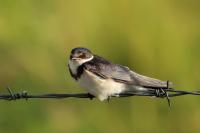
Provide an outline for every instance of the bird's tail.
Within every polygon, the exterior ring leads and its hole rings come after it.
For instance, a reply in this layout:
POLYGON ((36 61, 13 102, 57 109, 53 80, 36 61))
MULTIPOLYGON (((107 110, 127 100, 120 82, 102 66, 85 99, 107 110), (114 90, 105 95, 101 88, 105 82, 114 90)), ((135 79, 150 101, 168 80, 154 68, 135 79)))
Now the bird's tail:
POLYGON ((173 89, 171 88, 170 87, 170 82, 167 81, 166 84, 166 86, 162 87, 149 87, 141 86, 129 85, 126 91, 124 92, 131 93, 132 93, 143 96, 145 95, 147 96, 160 97, 162 98, 167 97, 168 93, 166 92, 170 89, 173 89))
POLYGON ((146 88, 141 86, 137 86, 131 85, 132 86, 128 86, 127 90, 124 92, 130 93, 142 94, 140 95, 144 94, 153 94, 154 90, 149 88, 146 88))
POLYGON ((149 96, 153 97, 166 98, 168 102, 169 108, 171 105, 171 104, 168 93, 169 90, 172 90, 172 88, 170 88, 170 82, 167 81, 166 83, 166 87, 164 88, 160 87, 154 88, 156 87, 152 88, 150 87, 134 86, 133 85, 128 87, 130 88, 126 90, 128 91, 125 92, 139 96, 149 96))
MULTIPOLYGON (((144 88, 148 88, 155 89, 160 88, 164 89, 168 88, 168 89, 173 87, 173 84, 172 83, 167 81, 166 83, 166 81, 162 81, 158 79, 152 78, 138 74, 138 73, 131 71, 132 78, 134 82, 135 85, 142 86, 144 88)), ((143 88, 138 88, 141 89, 143 88)))

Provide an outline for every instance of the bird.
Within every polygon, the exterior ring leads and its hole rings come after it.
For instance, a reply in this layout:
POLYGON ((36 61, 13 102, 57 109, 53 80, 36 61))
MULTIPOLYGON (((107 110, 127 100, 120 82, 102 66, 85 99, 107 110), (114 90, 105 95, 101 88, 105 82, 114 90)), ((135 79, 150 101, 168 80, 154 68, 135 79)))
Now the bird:
MULTIPOLYGON (((96 97, 97 98, 101 101, 108 100, 113 96, 117 96, 122 93, 131 92, 139 92, 137 93, 144 92, 149 93, 153 90, 161 88, 163 90, 167 89, 168 87, 167 83, 168 82, 157 79, 145 76, 142 75, 137 73, 125 66, 113 63, 110 61, 102 57, 95 54, 88 49, 83 47, 76 47, 71 50, 71 53, 68 62, 68 66, 70 74, 75 81, 83 88, 84 88, 87 93, 92 97, 96 97)), ((169 85, 172 85, 171 81, 169 85)))

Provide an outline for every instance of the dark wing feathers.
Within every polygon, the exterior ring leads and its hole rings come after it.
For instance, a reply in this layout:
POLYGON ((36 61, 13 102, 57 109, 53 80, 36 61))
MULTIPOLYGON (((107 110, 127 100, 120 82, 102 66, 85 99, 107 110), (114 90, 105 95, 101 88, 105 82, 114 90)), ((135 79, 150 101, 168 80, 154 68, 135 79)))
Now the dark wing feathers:
POLYGON ((125 67, 118 65, 113 64, 102 58, 97 56, 95 56, 93 60, 85 63, 84 66, 84 68, 103 78, 111 78, 115 80, 121 82, 119 81, 124 82, 130 82, 132 81, 131 76, 128 72, 130 70, 126 67, 125 67))
POLYGON ((158 80, 159 79, 150 78, 136 73, 132 71, 127 67, 119 65, 114 64, 106 60, 101 57, 95 55, 93 59, 93 60, 90 61, 85 63, 84 65, 84 69, 86 69, 102 78, 107 79, 105 78, 110 78, 118 82, 124 83, 132 85, 141 86, 152 88, 163 88, 163 89, 167 87, 167 82, 158 80))
MULTIPOLYGON (((167 88, 167 83, 166 81, 162 81, 154 78, 152 78, 145 76, 139 74, 132 71, 130 71, 130 72, 132 76, 133 81, 134 81, 141 86, 148 88, 163 88, 163 89, 167 88)), ((172 88, 172 84, 173 83, 169 82, 169 88, 172 88)))

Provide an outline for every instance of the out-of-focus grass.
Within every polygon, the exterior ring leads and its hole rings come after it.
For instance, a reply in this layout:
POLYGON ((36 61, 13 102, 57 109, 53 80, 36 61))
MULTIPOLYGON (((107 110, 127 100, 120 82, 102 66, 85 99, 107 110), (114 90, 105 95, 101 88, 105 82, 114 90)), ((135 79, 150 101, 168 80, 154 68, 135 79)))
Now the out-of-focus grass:
MULTIPOLYGON (((198 0, 186 0, 182 1, 178 0, 150 0, 126 0, 112 1, 100 0, 96 1, 90 0, 81 1, 45 0, 21 0, 15 1, 8 0, 4 1, 0 1, 0 81, 1 93, 6 92, 4 89, 9 84, 15 91, 26 90, 31 93, 53 92, 58 93, 82 92, 82 90, 71 78, 67 69, 66 65, 70 51, 73 47, 82 46, 86 47, 96 53, 114 62, 128 66, 138 72, 153 77, 173 81, 177 89, 194 90, 199 89, 200 71, 199 51, 200 49, 200 12, 198 0)), ((196 133, 200 132, 199 124, 200 112, 200 97, 190 96, 186 96, 173 99, 172 109, 168 109, 166 101, 157 99, 137 97, 118 99, 113 99, 110 103, 78 99, 58 100, 34 100, 10 102, 0 101, 0 132, 9 133, 17 132, 21 133, 26 132, 32 133, 39 132, 60 132, 58 133, 71 132, 75 133, 84 132, 151 132, 155 133, 180 132, 186 133, 191 132, 196 133)))

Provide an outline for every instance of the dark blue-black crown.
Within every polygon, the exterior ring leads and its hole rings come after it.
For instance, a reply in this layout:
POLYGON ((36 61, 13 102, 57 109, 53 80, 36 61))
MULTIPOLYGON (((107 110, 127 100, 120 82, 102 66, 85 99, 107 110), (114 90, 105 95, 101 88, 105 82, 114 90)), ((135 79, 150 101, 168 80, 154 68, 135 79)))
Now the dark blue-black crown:
POLYGON ((77 47, 77 48, 72 49, 71 53, 73 54, 78 53, 91 53, 91 51, 89 49, 81 47, 77 47))

